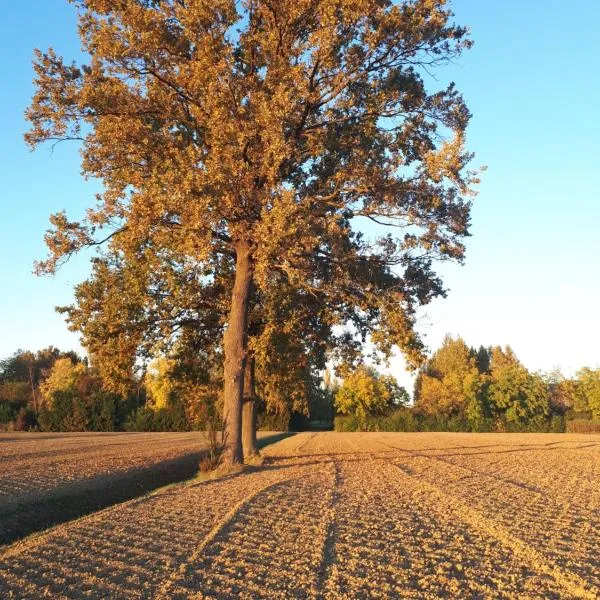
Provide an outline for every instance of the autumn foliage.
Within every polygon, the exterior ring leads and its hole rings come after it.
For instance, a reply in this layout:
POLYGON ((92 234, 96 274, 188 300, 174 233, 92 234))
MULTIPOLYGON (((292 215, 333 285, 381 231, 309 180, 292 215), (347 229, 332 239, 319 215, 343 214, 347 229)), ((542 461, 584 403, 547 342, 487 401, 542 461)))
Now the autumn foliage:
MULTIPOLYGON (((82 248, 101 247, 91 280, 81 287, 69 323, 80 332, 99 369, 124 390, 128 375, 159 335, 172 342, 181 335, 190 350, 208 345, 221 360, 227 463, 242 461, 241 424, 247 362, 265 355, 265 344, 286 344, 283 365, 294 355, 299 339, 315 340, 299 364, 315 367, 321 351, 356 351, 356 342, 369 336, 376 348, 387 355, 397 345, 414 367, 422 360, 424 347, 415 329, 415 309, 445 292, 432 267, 436 259, 462 260, 468 231, 471 188, 477 177, 466 168, 471 156, 463 143, 470 114, 454 85, 430 91, 423 78, 471 46, 466 29, 455 24, 444 0, 243 0, 141 1, 78 0, 79 32, 87 59, 83 65, 65 61, 51 50, 37 52, 35 66, 36 91, 27 115, 32 127, 25 137, 29 145, 76 139, 81 147, 83 175, 99 179, 104 187, 82 221, 73 222, 63 213, 53 214, 47 240, 50 256, 37 266, 40 273, 49 273, 82 248), (270 292, 276 289, 317 316, 286 342, 268 334, 270 325, 282 330, 280 321, 260 323, 254 334, 250 318, 256 306, 268 306, 270 292), (351 325, 352 334, 336 338, 334 332, 351 325), (374 237, 361 233, 365 224, 376 229, 374 237)), ((265 389, 274 389, 271 374, 286 370, 259 359, 255 370, 265 389)), ((293 377, 306 379, 306 369, 293 377)))

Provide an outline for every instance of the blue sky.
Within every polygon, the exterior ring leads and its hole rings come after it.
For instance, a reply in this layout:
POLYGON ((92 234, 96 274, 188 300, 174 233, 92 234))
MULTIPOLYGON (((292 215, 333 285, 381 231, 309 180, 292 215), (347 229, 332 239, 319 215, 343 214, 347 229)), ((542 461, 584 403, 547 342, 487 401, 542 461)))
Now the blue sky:
MULTIPOLYGON (((477 154, 473 165, 488 165, 472 213, 472 230, 465 266, 445 265, 440 269, 450 290, 448 299, 437 301, 419 315, 419 328, 432 349, 438 346, 445 333, 460 334, 471 344, 511 344, 528 368, 548 370, 558 365, 568 374, 583 366, 600 366, 600 320, 598 308, 600 293, 600 194, 598 186, 600 155, 600 78, 598 74, 600 1, 582 0, 570 6, 559 0, 504 1, 456 0, 452 3, 457 22, 471 26, 475 46, 458 63, 440 72, 432 87, 451 79, 457 83, 474 115, 468 136, 469 146, 477 154)), ((0 41, 0 65, 4 80, 0 89, 0 169, 2 180, 0 223, 0 358, 20 348, 37 349, 53 344, 63 348, 79 348, 76 334, 70 333, 54 306, 71 302, 72 286, 87 275, 87 258, 79 257, 50 279, 32 276, 33 261, 45 256, 43 237, 50 213, 64 209, 77 218, 91 202, 98 184, 81 179, 77 147, 62 143, 51 153, 48 147, 29 153, 21 137, 27 127, 22 115, 32 95, 32 48, 52 45, 62 56, 76 57, 79 50, 73 7, 64 0, 33 0, 27 3, 8 3, 0 41)), ((393 372, 404 382, 401 359, 392 363, 393 372)))

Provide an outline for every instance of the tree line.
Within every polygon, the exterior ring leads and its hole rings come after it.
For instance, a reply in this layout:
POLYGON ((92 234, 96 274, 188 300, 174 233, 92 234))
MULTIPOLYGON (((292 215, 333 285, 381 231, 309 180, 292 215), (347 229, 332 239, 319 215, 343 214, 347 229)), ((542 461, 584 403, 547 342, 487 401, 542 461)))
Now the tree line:
POLYGON ((384 394, 376 392, 372 382, 383 379, 373 369, 359 372, 361 382, 357 383, 353 377, 344 380, 335 397, 337 411, 346 417, 337 418, 336 428, 341 430, 356 429, 486 431, 600 431, 600 369, 583 368, 572 378, 564 377, 559 370, 543 373, 531 372, 522 364, 509 346, 469 347, 463 339, 447 336, 441 346, 420 368, 416 378, 412 404, 409 408, 406 402, 386 402, 384 394), (346 397, 363 389, 361 406, 349 405, 346 397))
MULTIPOLYGON (((63 352, 53 346, 36 352, 18 351, 0 362, 0 431, 180 431, 199 430, 217 432, 222 428, 223 404, 221 394, 221 378, 217 373, 212 380, 205 362, 200 370, 193 364, 180 362, 162 357, 151 362, 147 369, 137 374, 125 393, 116 391, 90 362, 73 351, 63 352)), ((303 390, 304 395, 300 401, 298 388, 290 389, 289 402, 276 409, 263 400, 256 398, 256 427, 271 430, 284 430, 308 427, 309 409, 317 420, 330 421, 332 417, 328 403, 324 400, 326 392, 316 380, 307 383, 303 390)))
MULTIPOLYGON (((321 371, 304 370, 302 384, 296 376, 263 385, 259 379, 254 394, 256 428, 271 430, 301 430, 310 427, 343 430, 435 431, 600 431, 600 369, 583 368, 569 379, 556 369, 548 373, 530 372, 519 360, 509 346, 471 347, 461 338, 447 336, 443 343, 418 370, 412 398, 393 376, 363 363, 331 363, 321 371), (273 386, 281 395, 277 403, 272 400, 273 386)), ((125 394, 114 391, 96 368, 74 352, 64 352, 51 347, 34 353, 19 351, 0 362, 0 429, 51 431, 171 431, 204 430, 216 434, 221 430, 223 413, 221 361, 205 355, 198 364, 198 353, 187 359, 159 357, 135 378, 136 385, 125 394)))

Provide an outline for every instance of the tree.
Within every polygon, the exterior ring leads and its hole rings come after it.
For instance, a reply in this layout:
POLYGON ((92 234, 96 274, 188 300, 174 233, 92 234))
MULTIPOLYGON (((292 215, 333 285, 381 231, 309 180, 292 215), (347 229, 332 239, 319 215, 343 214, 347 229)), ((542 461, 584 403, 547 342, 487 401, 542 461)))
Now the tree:
MULTIPOLYGON (((30 403, 36 412, 39 408, 38 388, 42 380, 47 377, 56 360, 60 358, 69 358, 73 363, 82 362, 74 351, 63 352, 51 346, 35 353, 27 351, 19 350, 9 357, 0 362, 0 386, 5 385, 14 389, 18 387, 22 392, 18 402, 24 406, 30 403)), ((18 401, 14 397, 12 401, 18 401)), ((0 392, 0 399, 3 393, 0 392)))
MULTIPOLYGON (((82 334, 82 341, 107 387, 124 392, 137 380, 132 371, 133 366, 147 364, 156 353, 160 353, 164 373, 159 375, 150 363, 146 377, 150 399, 161 397, 163 406, 170 395, 184 398, 192 423, 205 423, 204 413, 220 403, 215 403, 215 390, 206 388, 223 380, 218 363, 222 356, 222 327, 227 315, 228 277, 232 268, 231 261, 225 258, 204 271, 204 277, 210 277, 210 284, 194 285, 195 273, 186 266, 186 257, 171 253, 159 263, 154 256, 152 269, 144 267, 144 256, 130 262, 121 257, 107 254, 94 261, 92 276, 76 288, 75 304, 59 309, 66 314, 71 329, 82 334), (204 377, 197 382, 198 362, 216 373, 210 382, 204 377), (195 403, 209 402, 205 407, 191 408, 192 394, 196 394, 195 403)), ((273 274, 269 287, 254 294, 249 319, 249 357, 245 379, 243 438, 244 456, 257 454, 255 416, 259 396, 269 412, 289 416, 292 412, 307 413, 309 401, 316 391, 315 376, 325 363, 325 345, 333 341, 323 312, 331 314, 344 308, 332 309, 313 295, 294 290, 281 274, 273 274), (259 365, 247 372, 258 360, 259 365)))
POLYGON ((266 290, 274 272, 284 275, 292 287, 309 291, 329 301, 353 306, 363 314, 359 334, 366 332, 385 353, 397 344, 414 366, 422 359, 423 345, 414 329, 414 308, 445 292, 431 265, 433 259, 462 259, 468 227, 470 186, 477 180, 465 167, 472 156, 464 150, 464 134, 470 115, 454 85, 430 93, 420 76, 456 57, 471 44, 464 28, 454 25, 444 0, 279 0, 120 1, 78 0, 81 39, 90 59, 87 65, 67 64, 51 50, 36 54, 36 92, 27 115, 33 126, 26 138, 31 147, 48 140, 81 140, 83 174, 101 179, 105 190, 82 222, 71 222, 64 213, 55 214, 47 238, 50 258, 39 265, 39 272, 51 272, 76 251, 106 243, 114 253, 132 258, 141 254, 160 263, 172 249, 186 256, 201 288, 203 268, 217 257, 231 257, 234 262, 223 342, 226 463, 242 461, 241 418, 248 347, 248 319, 253 290, 266 290), (369 242, 358 230, 362 220, 379 225, 379 238, 369 242))
POLYGON ((46 402, 51 404, 53 401, 53 397, 56 392, 68 392, 74 390, 79 379, 86 374, 87 370, 86 366, 81 363, 73 363, 71 358, 58 358, 55 362, 48 376, 40 386, 40 390, 43 397, 46 402))
POLYGON ((600 369, 592 369, 585 367, 578 372, 576 376, 578 384, 580 400, 579 404, 589 407, 592 413, 592 417, 597 420, 600 420, 600 369))
POLYGON ((549 408, 553 413, 563 415, 569 410, 573 408, 577 405, 578 388, 576 380, 565 378, 560 369, 554 369, 544 377, 549 393, 549 408))
POLYGON ((487 348, 480 344, 479 350, 471 349, 471 355, 474 357, 476 365, 481 375, 482 374, 489 374, 491 365, 491 348, 487 348))
POLYGON ((174 360, 166 357, 160 357, 151 362, 145 378, 145 383, 148 396, 153 409, 159 410, 166 407, 174 390, 174 383, 172 377, 171 372, 174 367, 174 360))
POLYGON ((495 409, 507 422, 517 424, 534 424, 546 418, 549 413, 549 390, 542 377, 531 373, 522 365, 510 347, 506 346, 505 348, 497 347, 492 348, 491 375, 491 382, 489 386, 489 397, 495 409))
POLYGON ((409 396, 392 376, 379 374, 373 367, 362 365, 348 374, 339 388, 335 396, 335 407, 340 414, 356 416, 359 420, 364 421, 368 416, 383 414, 392 408, 405 405, 409 396))
POLYGON ((455 339, 447 335, 442 345, 423 366, 419 374, 418 383, 415 389, 415 407, 421 412, 434 417, 448 418, 456 416, 464 418, 476 426, 487 415, 483 390, 486 382, 485 376, 480 373, 474 355, 461 337, 455 339))

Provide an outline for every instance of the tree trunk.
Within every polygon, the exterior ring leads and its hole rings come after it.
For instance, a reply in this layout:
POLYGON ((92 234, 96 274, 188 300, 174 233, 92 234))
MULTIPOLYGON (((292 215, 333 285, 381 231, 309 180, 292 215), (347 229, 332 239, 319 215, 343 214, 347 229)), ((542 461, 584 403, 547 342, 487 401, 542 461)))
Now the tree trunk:
POLYGON ((227 466, 232 466, 243 463, 241 434, 242 426, 242 413, 244 382, 244 373, 247 356, 247 330, 248 312, 253 271, 250 249, 250 244, 246 242, 237 242, 235 247, 236 253, 236 266, 235 277, 228 322, 224 337, 224 406, 223 410, 224 448, 222 463, 227 466))
POLYGON ((250 458, 259 454, 257 443, 256 428, 256 412, 255 375, 255 362, 254 358, 249 358, 246 363, 244 382, 243 414, 242 419, 242 438, 244 459, 250 458))

